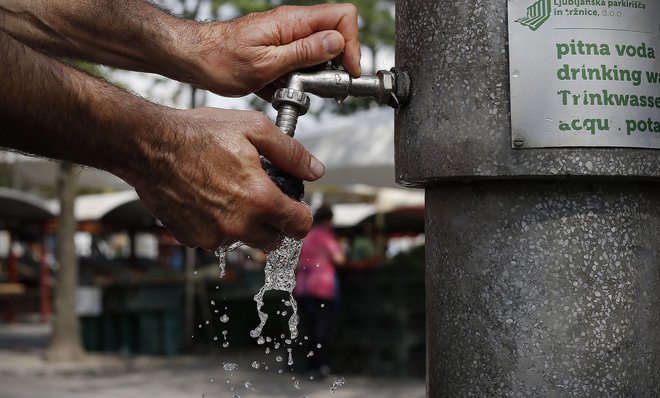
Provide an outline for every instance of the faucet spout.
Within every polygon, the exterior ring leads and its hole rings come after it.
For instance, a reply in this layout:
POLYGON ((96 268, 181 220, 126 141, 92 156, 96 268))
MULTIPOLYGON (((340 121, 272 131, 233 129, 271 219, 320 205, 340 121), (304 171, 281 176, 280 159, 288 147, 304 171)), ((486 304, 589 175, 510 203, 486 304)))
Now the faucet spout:
POLYGON ((290 136, 294 135, 298 116, 304 115, 308 111, 310 101, 307 92, 324 98, 331 98, 342 100, 349 96, 374 98, 378 104, 386 104, 394 108, 398 108, 406 104, 409 96, 410 88, 410 80, 408 74, 393 67, 390 71, 381 70, 372 76, 351 77, 346 71, 335 69, 325 69, 309 73, 303 72, 294 72, 289 77, 286 88, 277 90, 273 97, 272 102, 273 107, 278 110, 276 125, 290 136))
POLYGON ((370 76, 352 77, 346 71, 328 69, 310 73, 296 72, 290 75, 287 86, 292 89, 313 94, 325 98, 343 99, 349 96, 362 97, 372 97, 380 104, 388 104, 396 109, 407 100, 409 89, 409 79, 406 73, 393 69, 389 71, 383 70, 378 71, 376 75, 370 76))

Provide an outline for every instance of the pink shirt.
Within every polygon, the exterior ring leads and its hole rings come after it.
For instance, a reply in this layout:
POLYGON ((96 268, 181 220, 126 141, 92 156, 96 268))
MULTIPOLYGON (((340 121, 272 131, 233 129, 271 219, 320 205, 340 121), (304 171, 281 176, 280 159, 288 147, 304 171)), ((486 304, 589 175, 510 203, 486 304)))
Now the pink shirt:
POLYGON ((331 230, 320 226, 317 226, 312 228, 308 235, 304 238, 300 256, 300 260, 296 276, 296 287, 293 293, 297 296, 307 296, 325 299, 334 299, 336 296, 336 274, 332 259, 335 256, 343 254, 343 250, 335 238, 331 230))

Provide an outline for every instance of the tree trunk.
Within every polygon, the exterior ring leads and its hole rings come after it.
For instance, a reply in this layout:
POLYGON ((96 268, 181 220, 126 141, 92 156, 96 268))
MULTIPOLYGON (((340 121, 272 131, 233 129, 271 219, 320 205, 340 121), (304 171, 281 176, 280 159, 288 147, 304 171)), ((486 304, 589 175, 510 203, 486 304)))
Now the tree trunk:
POLYGON ((53 361, 74 361, 84 358, 84 351, 81 344, 80 327, 78 318, 75 311, 76 299, 76 291, 78 284, 78 260, 75 253, 74 236, 76 229, 76 222, 74 216, 74 205, 78 189, 78 181, 79 167, 71 163, 61 162, 57 178, 57 192, 60 205, 60 212, 57 229, 57 260, 59 264, 54 292, 54 305, 53 334, 46 352, 46 359, 53 361))

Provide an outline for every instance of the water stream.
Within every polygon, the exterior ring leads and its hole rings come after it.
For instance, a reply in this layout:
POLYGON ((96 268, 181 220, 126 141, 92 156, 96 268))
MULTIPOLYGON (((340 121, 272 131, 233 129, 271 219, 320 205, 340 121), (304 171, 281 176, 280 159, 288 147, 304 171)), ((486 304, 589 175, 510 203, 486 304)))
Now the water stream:
MULTIPOLYGON (((277 290, 284 291, 289 293, 289 300, 285 303, 293 310, 288 322, 291 341, 298 337, 298 328, 299 318, 297 312, 297 304, 293 295, 293 290, 296 284, 295 273, 303 241, 285 237, 277 249, 268 254, 265 269, 265 281, 264 285, 254 297, 260 322, 258 326, 250 332, 250 336, 254 338, 259 338, 268 318, 268 314, 262 311, 264 294, 270 290, 277 290)), ((241 246, 243 242, 237 241, 230 245, 218 248, 215 253, 219 260, 220 275, 221 279, 225 275, 226 259, 226 253, 235 249, 241 246)))

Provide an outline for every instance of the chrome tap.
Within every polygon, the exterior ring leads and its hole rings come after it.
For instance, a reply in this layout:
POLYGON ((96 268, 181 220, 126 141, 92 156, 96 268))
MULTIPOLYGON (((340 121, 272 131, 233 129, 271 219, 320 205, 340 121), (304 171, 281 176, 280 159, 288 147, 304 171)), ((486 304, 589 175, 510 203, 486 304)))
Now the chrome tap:
POLYGON ((351 77, 346 71, 329 67, 324 69, 310 72, 294 72, 288 78, 287 87, 276 90, 271 102, 273 106, 278 112, 276 124, 283 132, 293 137, 295 132, 298 117, 303 115, 308 111, 310 103, 308 93, 327 98, 333 98, 341 103, 347 96, 364 97, 372 97, 380 104, 387 104, 393 108, 398 108, 407 102, 410 89, 410 80, 408 74, 393 67, 390 71, 381 70, 372 76, 351 77))

